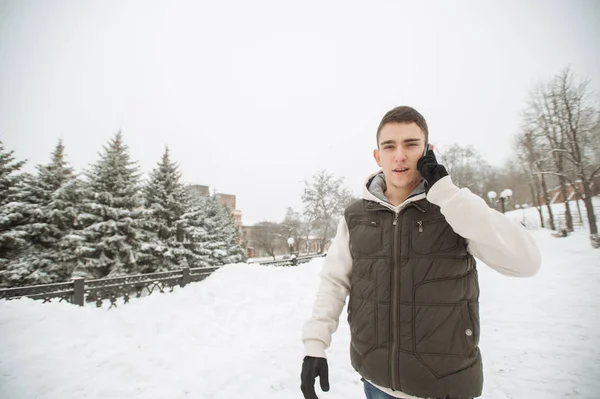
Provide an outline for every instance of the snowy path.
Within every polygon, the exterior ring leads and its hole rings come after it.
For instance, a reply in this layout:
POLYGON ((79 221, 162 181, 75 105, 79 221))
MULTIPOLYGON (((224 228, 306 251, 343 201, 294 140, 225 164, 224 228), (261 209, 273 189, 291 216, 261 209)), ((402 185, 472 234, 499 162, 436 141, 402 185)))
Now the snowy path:
MULTIPOLYGON (((247 398, 300 398, 299 377, 302 355, 300 329, 310 310, 318 282, 318 271, 322 259, 296 268, 272 268, 244 265, 229 265, 206 280, 169 294, 152 296, 115 309, 80 308, 67 304, 44 304, 27 299, 0 303, 0 398, 20 399, 111 398, 170 398, 220 399, 247 398)), ((498 399, 594 398, 600 395, 600 250, 591 250, 584 233, 579 232, 567 239, 553 239, 546 230, 535 233, 543 252, 543 268, 534 279, 512 279, 498 275, 480 264, 482 333, 481 346, 484 357, 485 385, 483 398, 498 399)), ((364 399, 357 374, 350 368, 348 356, 349 333, 344 314, 329 353, 331 392, 319 395, 321 399, 364 399)))

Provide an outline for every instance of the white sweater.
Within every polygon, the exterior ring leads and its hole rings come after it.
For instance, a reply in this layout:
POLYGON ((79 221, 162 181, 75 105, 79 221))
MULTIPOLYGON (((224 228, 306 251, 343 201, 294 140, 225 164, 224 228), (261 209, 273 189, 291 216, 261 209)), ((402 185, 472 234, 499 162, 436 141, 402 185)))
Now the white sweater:
MULTIPOLYGON (((442 213, 455 232, 467 240, 467 249, 469 253, 503 275, 519 277, 527 277, 535 275, 540 268, 541 256, 537 245, 530 234, 523 226, 488 206, 484 200, 466 188, 460 189, 452 183, 450 176, 446 176, 432 186, 426 197, 428 201, 440 207, 442 213)), ((326 358, 325 350, 330 347, 332 334, 337 330, 340 316, 350 289, 350 278, 352 270, 352 259, 349 246, 349 233, 345 218, 341 218, 336 235, 329 249, 321 271, 321 281, 313 307, 312 316, 304 325, 302 338, 307 356, 326 358)), ((396 207, 374 196, 365 185, 363 199, 376 201, 398 213, 407 203, 425 198, 425 194, 415 195, 396 207)), ((384 387, 376 387, 392 396, 400 398, 416 398, 407 394, 384 387)))

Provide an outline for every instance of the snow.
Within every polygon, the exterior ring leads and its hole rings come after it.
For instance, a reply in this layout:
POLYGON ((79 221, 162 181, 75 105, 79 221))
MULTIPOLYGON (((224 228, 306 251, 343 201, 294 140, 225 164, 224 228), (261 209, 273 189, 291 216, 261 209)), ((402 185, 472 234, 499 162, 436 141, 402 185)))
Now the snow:
MULTIPOLYGON (((47 399, 82 398, 199 398, 301 398, 299 377, 303 354, 300 338, 302 324, 310 314, 319 279, 318 274, 323 257, 293 268, 280 268, 243 264, 225 266, 205 280, 167 294, 155 294, 109 310, 24 299, 0 302, 0 398, 30 398, 47 399)), ((528 398, 549 399, 568 397, 596 398, 600 389, 600 251, 591 248, 586 230, 579 230, 566 238, 553 238, 548 230, 538 229, 532 232, 543 253, 543 267, 536 277, 525 279, 504 277, 480 264, 482 338, 481 343, 485 371, 484 399, 528 398)), ((348 354, 349 331, 344 312, 329 352, 331 392, 318 394, 321 399, 364 399, 360 378, 351 368, 348 354)))

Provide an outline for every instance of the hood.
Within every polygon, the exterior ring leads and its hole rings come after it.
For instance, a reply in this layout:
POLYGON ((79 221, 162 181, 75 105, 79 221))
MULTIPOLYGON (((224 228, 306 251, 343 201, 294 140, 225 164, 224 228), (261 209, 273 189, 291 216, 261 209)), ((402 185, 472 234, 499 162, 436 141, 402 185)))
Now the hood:
POLYGON ((406 204, 410 202, 426 198, 425 182, 423 180, 407 198, 404 202, 396 207, 391 204, 384 194, 387 187, 383 171, 379 170, 378 172, 373 173, 367 177, 363 190, 363 199, 377 202, 395 211, 399 210, 406 204))

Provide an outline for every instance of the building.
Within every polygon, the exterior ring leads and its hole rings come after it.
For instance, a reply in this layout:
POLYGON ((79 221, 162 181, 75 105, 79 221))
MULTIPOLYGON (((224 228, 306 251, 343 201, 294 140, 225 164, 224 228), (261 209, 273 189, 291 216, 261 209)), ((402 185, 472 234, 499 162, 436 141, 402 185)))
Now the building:
POLYGON ((236 196, 231 194, 217 193, 216 195, 220 203, 228 208, 232 213, 234 220, 234 224, 238 233, 238 235, 241 239, 242 235, 242 214, 241 210, 236 209, 236 196))
MULTIPOLYGON (((238 232, 238 236, 241 242, 242 238, 242 211, 237 209, 236 208, 236 196, 231 194, 217 193, 216 197, 220 203, 229 209, 231 213, 234 220, 234 224, 238 232)), ((188 185, 187 188, 193 195, 204 197, 210 197, 210 190, 209 186, 201 185, 188 185)))
MULTIPOLYGON (((566 189, 567 193, 568 200, 574 200, 578 197, 579 199, 583 198, 584 192, 582 182, 578 180, 574 182, 575 190, 571 185, 567 185, 566 189)), ((551 203, 564 203, 565 201, 564 197, 561 190, 560 186, 558 186, 548 190, 548 192, 550 197, 551 203)), ((600 176, 596 176, 593 181, 592 186, 592 195, 600 195, 600 176)), ((540 198, 540 203, 544 203, 544 197, 540 198)))
POLYGON ((210 196, 210 191, 208 186, 200 185, 188 185, 187 188, 190 192, 197 195, 202 197, 206 197, 210 196))

